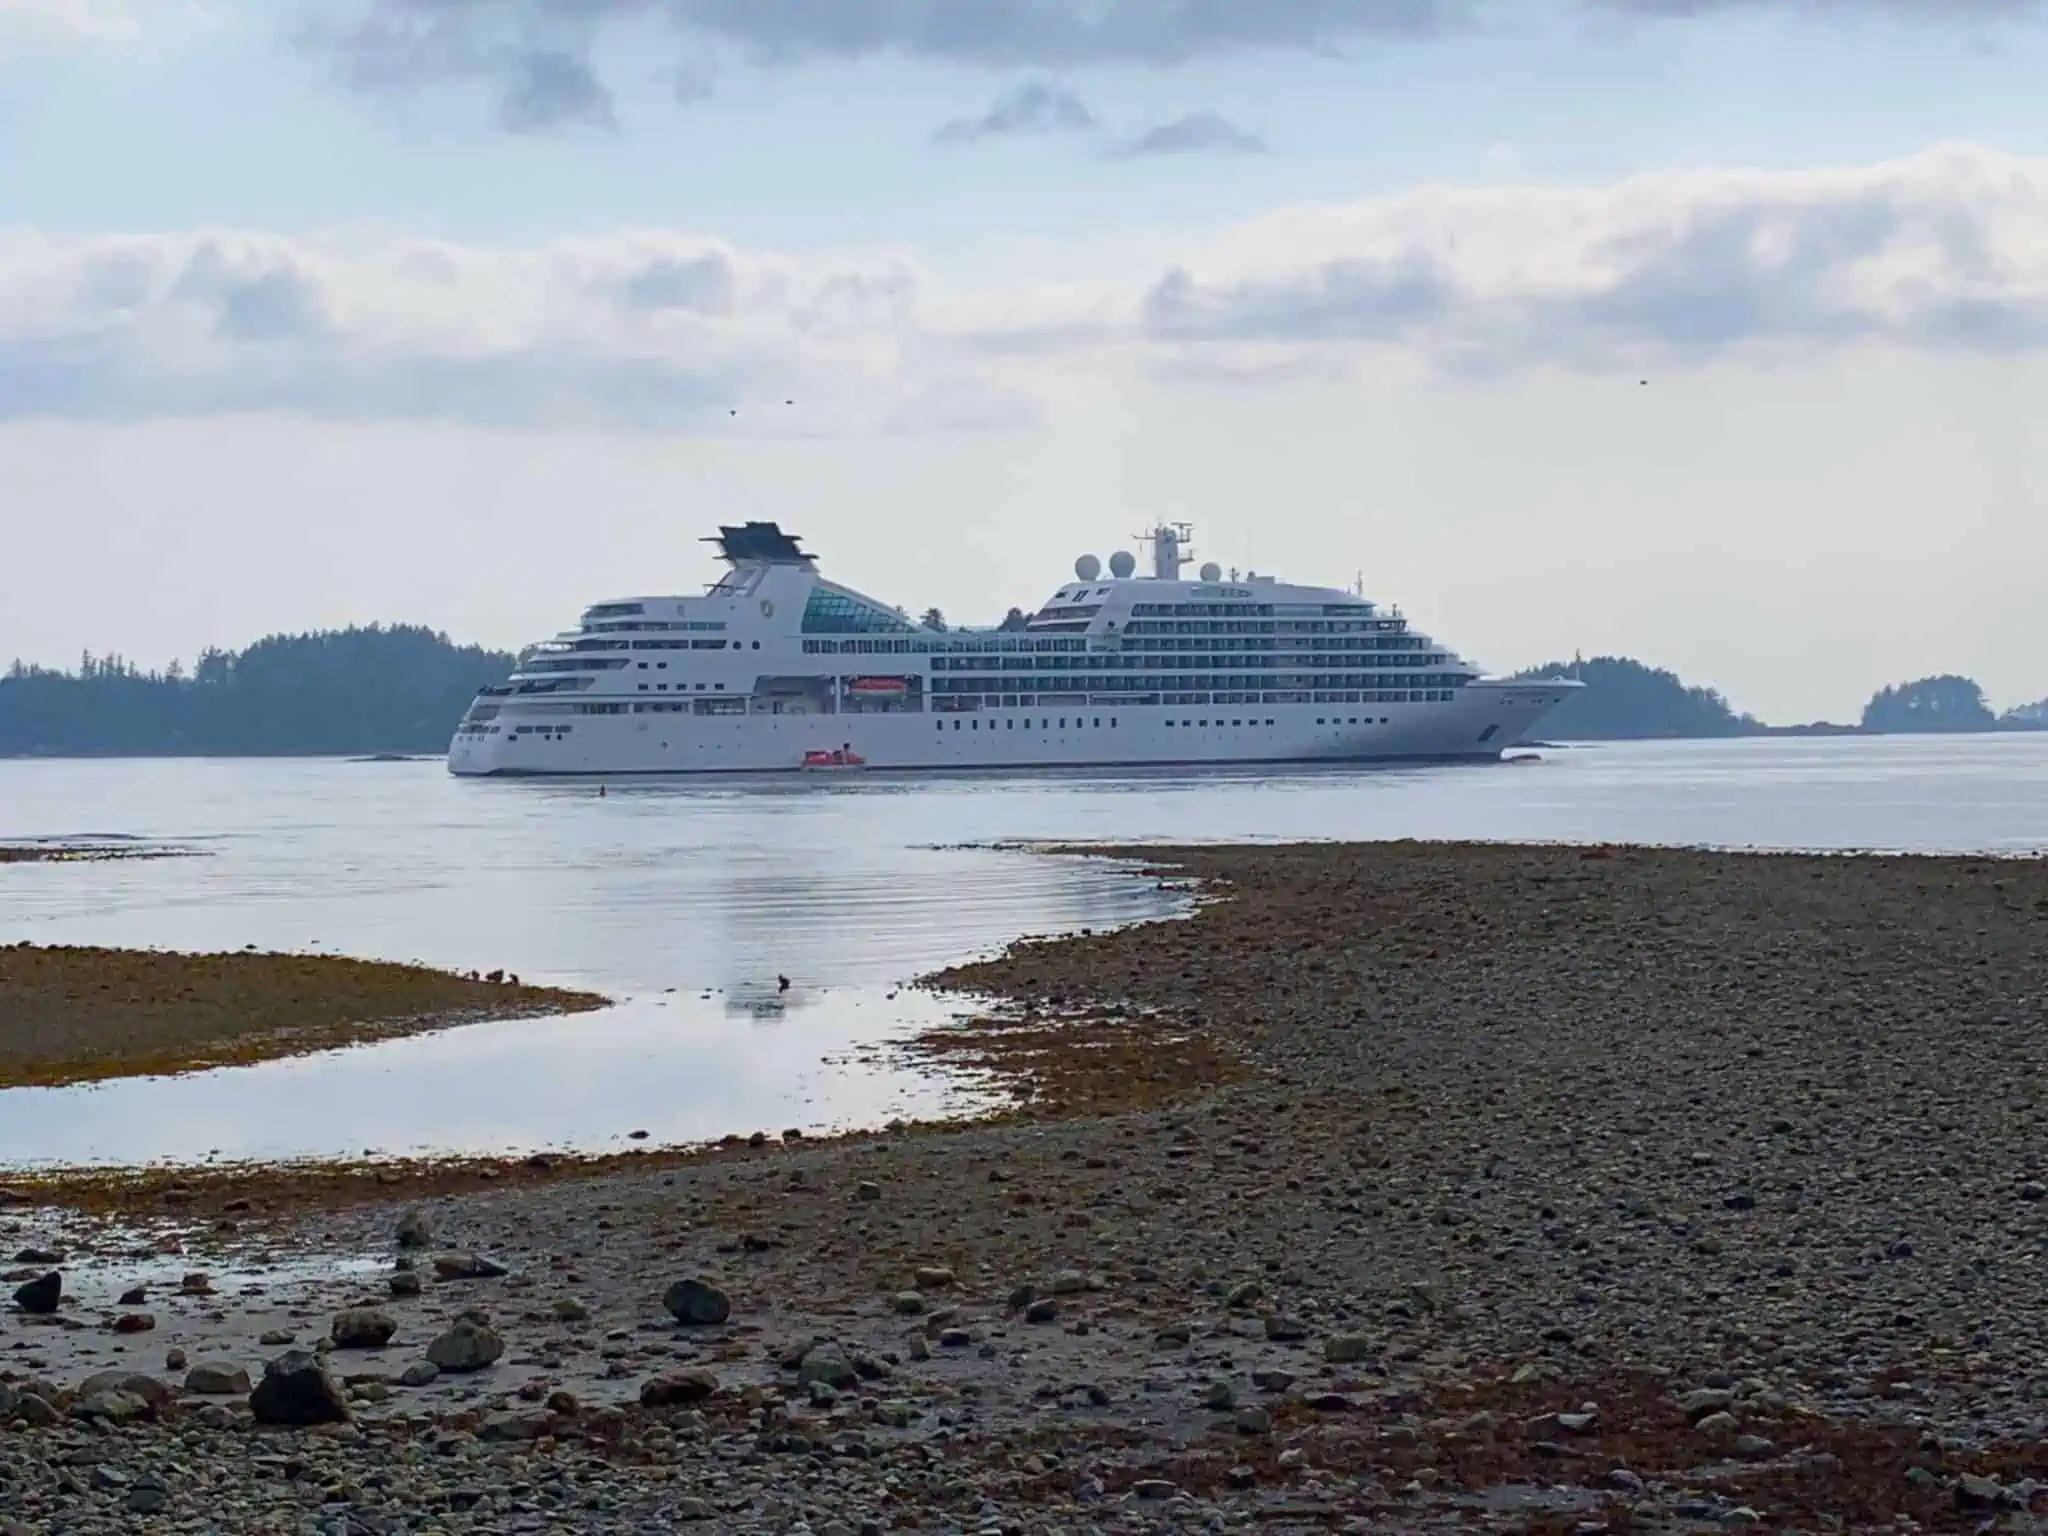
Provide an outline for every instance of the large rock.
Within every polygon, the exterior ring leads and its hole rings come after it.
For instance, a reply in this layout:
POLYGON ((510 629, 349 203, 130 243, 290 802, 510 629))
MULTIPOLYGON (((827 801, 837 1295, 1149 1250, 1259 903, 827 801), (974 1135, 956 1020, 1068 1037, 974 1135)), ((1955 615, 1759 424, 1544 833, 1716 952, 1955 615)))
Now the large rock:
POLYGON ((414 1249, 427 1247, 431 1240, 431 1226, 424 1214, 416 1208, 410 1208, 402 1214, 396 1228, 396 1245, 402 1249, 414 1249))
POLYGON ((109 1390, 80 1395, 70 1410, 71 1417, 84 1421, 97 1421, 117 1425, 137 1422, 150 1416, 150 1406, 141 1398, 125 1391, 109 1390))
POLYGON ((337 1348, 358 1349, 374 1349, 386 1346, 397 1331, 396 1321, 388 1314, 374 1308, 356 1307, 342 1311, 332 1321, 331 1336, 337 1348))
POLYGON ((243 1395, 250 1391, 250 1381, 246 1370, 237 1365, 219 1362, 200 1362, 193 1365, 187 1373, 184 1384, 185 1391, 194 1395, 215 1396, 243 1395))
POLYGON ((168 1383, 145 1373, 131 1370, 113 1369, 93 1374, 78 1386, 77 1395, 82 1399, 98 1394, 116 1392, 136 1397, 145 1403, 152 1418, 166 1406, 172 1398, 172 1390, 168 1383))
POLYGON ((504 1266, 478 1254, 466 1252, 457 1252, 438 1255, 433 1262, 436 1275, 445 1280, 481 1279, 503 1277, 509 1272, 504 1266))
POLYGON ((341 1388, 317 1354, 294 1349, 267 1362, 263 1377, 250 1395, 249 1405, 257 1422, 270 1425, 301 1426, 346 1422, 351 1415, 341 1388))
POLYGON ((504 1353, 504 1341, 491 1327, 463 1317, 451 1329, 433 1341, 427 1352, 427 1360, 444 1372, 459 1373, 479 1371, 491 1365, 504 1353))
POLYGON ((726 1322, 731 1312, 730 1299, 723 1290, 701 1278, 687 1278, 670 1285, 664 1295, 663 1305, 679 1322, 688 1325, 716 1325, 726 1322))
POLYGON ((798 1384, 807 1386, 818 1381, 836 1389, 853 1387, 859 1379, 856 1367, 840 1345, 828 1342, 815 1345, 805 1353, 798 1367, 798 1384))
POLYGON ((62 1295, 63 1279, 60 1271, 51 1271, 21 1285, 15 1290, 13 1299, 18 1307, 25 1312, 41 1315, 54 1314, 58 1309, 62 1295))
POLYGON ((718 1381, 711 1372, 702 1369, 677 1367, 652 1376, 641 1385, 640 1404, 653 1408, 691 1404, 706 1400, 718 1392, 718 1381))

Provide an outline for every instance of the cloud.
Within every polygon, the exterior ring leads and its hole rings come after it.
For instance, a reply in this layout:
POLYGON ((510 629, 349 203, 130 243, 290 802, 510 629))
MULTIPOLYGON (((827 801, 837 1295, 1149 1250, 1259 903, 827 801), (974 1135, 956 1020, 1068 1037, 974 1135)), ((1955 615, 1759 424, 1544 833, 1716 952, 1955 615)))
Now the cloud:
POLYGON ((1489 25, 1546 26, 1594 15, 1672 22, 1738 10, 1849 20, 1872 17, 1955 26, 2038 19, 2043 0, 1553 0, 1534 6, 1514 0, 1005 0, 532 0, 322 0, 327 18, 301 37, 339 62, 344 80, 371 90, 415 90, 439 81, 488 80, 506 103, 517 99, 524 63, 537 49, 575 59, 591 84, 590 48, 607 29, 655 23, 670 36, 685 101, 695 98, 719 61, 732 57, 765 68, 888 56, 988 69, 1070 69, 1098 65, 1168 66, 1249 53, 1332 54, 1363 47, 1428 41, 1489 25))
POLYGON ((1160 124, 1140 134, 1118 152, 1126 158, 1185 155, 1264 153, 1268 147, 1262 139, 1213 112, 1202 111, 1160 124))
POLYGON ((1231 353, 1272 358, 1372 347, 1405 350, 1446 368, 1491 371, 1547 364, 1598 367, 1647 358, 1694 361, 1731 352, 1821 348, 1871 340, 1922 349, 2038 349, 2048 338, 2048 164, 1961 145, 1863 169, 1799 173, 1703 172, 1652 174, 1602 189, 1434 189, 1374 202, 1295 210, 1235 231, 1207 263, 1185 262, 1148 285, 1139 321, 1146 336, 1169 352, 1212 368, 1231 353))
POLYGON ((940 143, 965 143, 995 137, 1090 131, 1097 122, 1083 100, 1070 89, 1055 83, 1032 81, 1014 85, 1000 94, 986 112, 976 117, 956 119, 942 126, 933 136, 940 143))
POLYGON ((78 239, 0 231, 0 415, 115 419, 274 410, 350 419, 459 421, 542 429, 571 424, 655 431, 760 429, 832 432, 984 430, 1027 422, 1082 377, 1110 389, 1134 373, 1198 383, 1337 377, 1385 362, 1457 374, 1688 367, 1728 357, 1771 363, 1865 345, 1946 354, 2048 352, 2048 163, 1960 145, 1866 167, 1807 172, 1697 171, 1650 174, 1602 187, 1432 187, 1381 199, 1293 208, 1185 243, 1166 269, 1107 270, 1091 281, 981 289, 952 285, 897 254, 784 254, 661 229, 502 248, 386 234, 211 232, 78 239), (801 417, 754 407, 801 399, 801 417))
POLYGON ((499 106, 499 123, 510 132, 541 132, 576 124, 610 129, 617 127, 611 99, 585 60, 564 49, 532 49, 511 60, 511 70, 499 106))

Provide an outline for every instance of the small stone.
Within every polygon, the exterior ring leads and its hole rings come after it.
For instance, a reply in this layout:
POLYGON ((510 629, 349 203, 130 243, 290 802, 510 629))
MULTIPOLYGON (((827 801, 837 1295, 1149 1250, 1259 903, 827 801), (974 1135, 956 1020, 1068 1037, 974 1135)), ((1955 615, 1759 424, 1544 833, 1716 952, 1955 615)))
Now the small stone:
POLYGON ((388 1289, 394 1299, 416 1298, 422 1294, 423 1284, 420 1276, 415 1272, 407 1270, 395 1272, 388 1277, 388 1289))
POLYGON ((1246 1310, 1253 1306, 1263 1295, 1263 1285, 1257 1280, 1244 1280, 1232 1286, 1225 1295, 1225 1306, 1232 1310, 1246 1310))
POLYGON ((202 1272, 190 1272, 181 1277, 180 1293, 187 1296, 203 1297, 213 1294, 210 1276, 202 1272))
POLYGON ((295 1343, 295 1336, 290 1330, 272 1329, 264 1332, 259 1338, 259 1343, 268 1347, 278 1347, 295 1343))
POLYGON ((168 1491, 159 1485, 149 1484, 133 1488, 124 1502, 124 1509, 130 1513, 146 1515, 159 1513, 166 1507, 168 1500, 168 1491))
POLYGON ((483 1370, 497 1361, 504 1352, 504 1340, 489 1326, 465 1317, 429 1345, 427 1360, 444 1372, 465 1373, 483 1370))
POLYGON ((953 1271, 948 1268, 932 1266, 918 1268, 915 1272, 914 1279, 916 1288, 920 1290, 937 1290, 950 1288, 956 1283, 953 1271))
POLYGON ((440 1368, 431 1361, 419 1361, 409 1365, 400 1373, 399 1382, 402 1386, 415 1388, 430 1385, 439 1378, 440 1368))
POLYGON ((1774 1453, 1774 1443, 1766 1437, 1748 1433, 1737 1435, 1734 1446, 1738 1455, 1748 1459, 1766 1459, 1774 1453))
POLYGON ((1267 1339, 1276 1342, 1298 1342, 1307 1338, 1308 1332, 1306 1325, 1298 1319, 1270 1313, 1264 1320, 1264 1329, 1267 1339))
POLYGON ((717 1325, 727 1321, 731 1311, 731 1300, 724 1291, 703 1278, 687 1278, 670 1285, 664 1294, 663 1303, 666 1310, 680 1323, 694 1326, 717 1325))
POLYGON ((1359 1363, 1369 1360, 1372 1354, 1372 1342, 1363 1335, 1336 1335, 1325 1339, 1323 1350, 1325 1361, 1334 1364, 1346 1364, 1359 1363))
POLYGON ((1024 1310, 1024 1320, 1031 1324, 1048 1324, 1056 1321, 1059 1315, 1059 1303, 1052 1298, 1046 1297, 1031 1302, 1024 1310))
POLYGON ((856 1196, 858 1200, 868 1202, 879 1201, 882 1197, 882 1189, 879 1183, 867 1180, 861 1180, 856 1187, 856 1196))
POLYGON ((1244 1435, 1263 1435, 1270 1432, 1272 1425, 1270 1413, 1266 1409, 1256 1406, 1247 1406, 1238 1410, 1235 1417, 1235 1426, 1238 1433, 1244 1435))
POLYGON ((1131 1492, 1139 1500, 1153 1501, 1171 1498, 1179 1491, 1177 1485, 1164 1479, 1140 1479, 1132 1485, 1131 1492))
POLYGON ((144 1305, 147 1299, 147 1287, 138 1285, 125 1290, 118 1299, 117 1305, 128 1307, 138 1307, 144 1305))
POLYGON ((581 1405, 575 1394, 565 1389, 557 1389, 550 1392, 545 1399, 545 1405, 550 1412, 562 1417, 572 1417, 581 1412, 581 1405))
POLYGON ((398 1221, 395 1234, 397 1246, 402 1249, 415 1249, 427 1247, 431 1240, 431 1226, 424 1214, 418 1208, 410 1208, 403 1213, 398 1221))
POLYGON ((675 1368, 656 1375, 643 1382, 639 1396, 642 1406, 653 1408, 699 1403, 715 1395, 719 1387, 717 1379, 710 1371, 697 1368, 675 1368))
POLYGON ((1739 1430, 1739 1422, 1733 1414, 1723 1411, 1709 1414, 1696 1421, 1694 1427, 1697 1432, 1709 1440, 1721 1441, 1733 1439, 1739 1430))
POLYGON ((1235 1491, 1246 1491, 1257 1485, 1257 1472, 1253 1467, 1245 1465, 1231 1467, 1225 1474, 1226 1484, 1235 1491))
POLYGON ((435 1273, 444 1280, 488 1279, 505 1276, 508 1272, 505 1267, 486 1257, 471 1252, 455 1252, 438 1255, 434 1261, 435 1273))
POLYGON ((1263 1368, 1252 1372, 1253 1383, 1259 1390, 1271 1393, 1284 1393, 1294 1385, 1297 1379, 1294 1373, 1279 1369, 1263 1368))
POLYGON ((144 1312, 122 1314, 116 1318, 112 1326, 114 1332, 122 1334, 135 1334, 154 1330, 157 1322, 152 1314, 144 1312))
POLYGON ((184 1349, 177 1347, 173 1347, 166 1352, 165 1367, 166 1371, 180 1371, 185 1369, 187 1364, 187 1355, 184 1349))
POLYGON ((914 1316, 923 1314, 927 1309, 926 1299, 919 1291, 907 1290, 896 1294, 892 1301, 892 1308, 897 1315, 914 1316))
POLYGON ((1074 1295, 1083 1292, 1087 1287, 1086 1277, 1079 1270, 1063 1270, 1054 1274, 1049 1284, 1050 1293, 1056 1296, 1074 1295))
POLYGON ((552 1306, 552 1312, 557 1320, 565 1322, 578 1322, 587 1320, 590 1314, 586 1305, 577 1298, 565 1296, 556 1299, 552 1306))
POLYGON ((1201 1396, 1201 1402, 1204 1407, 1213 1411, 1232 1411, 1236 1405, 1236 1394, 1227 1382, 1213 1382, 1204 1389, 1201 1396))
POLYGON ((535 1440, 547 1431, 549 1424, 549 1414, 528 1410, 514 1410, 491 1413, 478 1425, 478 1439, 488 1443, 522 1442, 535 1440))
POLYGON ((250 1395, 249 1406, 258 1423, 285 1426, 305 1426, 348 1422, 351 1415, 342 1390, 317 1354, 295 1349, 267 1362, 264 1375, 250 1395))
POLYGON ((973 1337, 967 1330, 955 1327, 945 1329, 939 1334, 938 1341, 941 1348, 954 1349, 965 1349, 973 1343, 973 1337))
POLYGON ((387 1313, 371 1308, 351 1308, 338 1313, 332 1321, 330 1335, 336 1347, 352 1349, 377 1349, 388 1344, 397 1331, 396 1321, 387 1313))
POLYGON ((58 1309, 62 1294, 63 1280, 60 1272, 52 1271, 18 1286, 13 1295, 14 1302, 22 1311, 37 1315, 54 1314, 58 1309))
POLYGON ((250 1379, 246 1370, 236 1365, 217 1362, 201 1362, 192 1366, 185 1377, 184 1388, 187 1393, 204 1396, 226 1396, 247 1394, 250 1390, 250 1379))

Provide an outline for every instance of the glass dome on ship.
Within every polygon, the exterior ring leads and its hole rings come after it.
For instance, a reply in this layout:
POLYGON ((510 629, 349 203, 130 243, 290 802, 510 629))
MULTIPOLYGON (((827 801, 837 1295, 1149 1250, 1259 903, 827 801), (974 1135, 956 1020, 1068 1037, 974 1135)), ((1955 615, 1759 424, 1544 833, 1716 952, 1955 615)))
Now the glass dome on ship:
POLYGON ((791 771, 821 767, 896 770, 1488 759, 1522 738, 1578 683, 1487 678, 1392 610, 1353 593, 1203 565, 1190 581, 1191 529, 1164 523, 1143 535, 1152 570, 1141 577, 1131 552, 1077 559, 1073 575, 1019 629, 939 630, 916 625, 896 608, 821 576, 816 559, 771 521, 722 528, 713 540, 728 570, 702 594, 605 600, 585 610, 577 627, 526 649, 510 679, 481 689, 450 742, 448 766, 457 775, 563 775, 791 771))

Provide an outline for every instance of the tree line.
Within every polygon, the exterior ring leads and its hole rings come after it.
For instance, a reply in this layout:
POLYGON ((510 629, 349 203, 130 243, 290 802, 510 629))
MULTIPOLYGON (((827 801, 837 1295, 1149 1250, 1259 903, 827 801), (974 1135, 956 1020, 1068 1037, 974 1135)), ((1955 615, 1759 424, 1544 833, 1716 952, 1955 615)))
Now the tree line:
MULTIPOLYGON (((188 671, 178 663, 146 672, 122 657, 85 654, 75 672, 16 663, 0 680, 0 756, 185 755, 354 755, 372 753, 440 753, 479 686, 504 680, 516 663, 512 654, 458 644, 428 627, 400 625, 270 636, 238 652, 208 649, 188 671)), ((1527 669, 1519 678, 1576 676, 1587 684, 1542 721, 1543 735, 1563 740, 1729 737, 1793 730, 1853 730, 1875 733, 2048 729, 2048 700, 1997 715, 1973 680, 1952 675, 1926 678, 1879 690, 1854 726, 1773 728, 1734 708, 1723 695, 1631 658, 1599 657, 1527 669)), ((1000 627, 1021 628, 1026 616, 1013 608, 1000 627)), ((944 628, 944 618, 935 609, 923 616, 926 628, 944 628)))
POLYGON ((147 672, 119 655, 85 655, 74 672, 15 662, 0 682, 0 756, 185 755, 332 755, 445 751, 452 730, 480 686, 502 680, 515 665, 511 654, 455 644, 445 634, 420 626, 361 627, 265 638, 238 652, 208 649, 188 672, 178 663, 147 672))
POLYGON ((1999 714, 1990 707, 1976 681, 1950 673, 1884 687, 1870 698, 1854 726, 1773 727, 1737 710, 1715 689, 1687 685, 1673 673, 1629 658, 1599 657, 1544 665, 1515 674, 1525 680, 1575 676, 1587 685, 1543 718, 1539 729, 1546 736, 1562 740, 1693 738, 1831 731, 1888 734, 2048 729, 2048 700, 1999 714))

